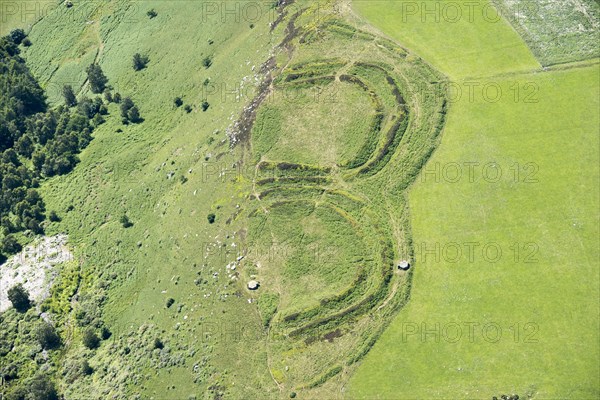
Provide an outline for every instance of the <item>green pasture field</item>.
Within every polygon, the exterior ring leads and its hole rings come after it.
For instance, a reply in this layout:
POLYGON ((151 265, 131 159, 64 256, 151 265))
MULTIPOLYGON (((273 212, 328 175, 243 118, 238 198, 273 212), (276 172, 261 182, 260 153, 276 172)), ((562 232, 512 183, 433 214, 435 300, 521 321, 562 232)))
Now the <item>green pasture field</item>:
POLYGON ((352 2, 353 8, 372 25, 394 40, 411 50, 451 78, 457 80, 487 76, 514 71, 525 71, 539 68, 539 64, 526 45, 506 20, 498 16, 498 12, 488 0, 448 2, 435 0, 419 2, 404 0, 386 0, 364 1, 359 0, 352 2))
MULTIPOLYGON (((598 277, 599 139, 599 79, 597 60, 542 72, 518 73, 524 66, 535 67, 526 51, 519 58, 503 57, 494 65, 478 65, 477 76, 488 76, 498 73, 498 64, 516 72, 478 80, 479 87, 494 86, 503 94, 490 96, 476 89, 472 98, 464 92, 452 100, 441 144, 408 195, 416 263, 410 302, 399 314, 349 381, 347 398, 485 398, 516 393, 522 398, 597 398, 599 394, 598 277)), ((471 67, 450 64, 443 50, 429 57, 423 57, 457 80, 471 67)), ((416 27, 391 25, 382 20, 378 27, 411 48, 404 35, 412 35, 416 27)), ((424 24, 424 39, 415 48, 435 48, 439 30, 424 24)), ((356 2, 355 7, 376 23, 377 6, 370 2, 356 2)), ((482 40, 480 47, 491 48, 507 41, 490 39, 489 44, 482 40)), ((450 39, 459 43, 464 38, 457 36, 450 39)))

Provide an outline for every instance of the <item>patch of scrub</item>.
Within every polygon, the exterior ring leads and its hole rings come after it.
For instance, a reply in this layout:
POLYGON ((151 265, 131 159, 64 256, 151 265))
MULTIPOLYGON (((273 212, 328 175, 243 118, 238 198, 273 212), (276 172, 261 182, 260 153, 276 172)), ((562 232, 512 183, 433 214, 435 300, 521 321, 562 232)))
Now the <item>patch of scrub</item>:
POLYGON ((598 30, 600 26, 600 5, 597 1, 589 0, 540 0, 535 2, 522 0, 496 0, 494 3, 507 18, 524 39, 535 55, 543 65, 548 65, 583 60, 600 56, 600 45, 598 41, 598 30))
POLYGON ((63 234, 40 238, 19 253, 13 256, 0 266, 0 312, 6 311, 11 305, 7 295, 8 290, 21 282, 33 301, 39 302, 49 297, 51 285, 57 274, 54 267, 59 264, 72 260, 73 256, 67 247, 67 236, 63 234))

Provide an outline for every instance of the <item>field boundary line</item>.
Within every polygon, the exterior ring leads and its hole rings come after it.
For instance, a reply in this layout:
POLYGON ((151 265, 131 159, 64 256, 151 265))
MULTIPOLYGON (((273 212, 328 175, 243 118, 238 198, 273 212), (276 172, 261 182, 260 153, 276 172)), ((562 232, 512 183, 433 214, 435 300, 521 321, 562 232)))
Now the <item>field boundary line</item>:
POLYGON ((580 69, 592 67, 600 64, 600 58, 594 58, 586 60, 564 63, 546 67, 542 67, 538 69, 533 69, 521 71, 507 72, 486 76, 469 77, 456 81, 449 80, 451 82, 461 82, 480 79, 501 78, 523 76, 544 73, 551 73, 557 71, 561 71, 573 69, 580 69))

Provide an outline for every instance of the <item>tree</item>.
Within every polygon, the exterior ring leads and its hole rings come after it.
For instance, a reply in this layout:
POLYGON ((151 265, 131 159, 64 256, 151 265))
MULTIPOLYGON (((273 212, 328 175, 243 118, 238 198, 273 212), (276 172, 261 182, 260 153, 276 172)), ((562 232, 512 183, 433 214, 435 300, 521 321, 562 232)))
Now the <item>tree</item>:
POLYGON ((183 105, 183 101, 181 97, 177 97, 174 99, 174 103, 176 107, 181 107, 179 106, 183 105))
POLYGON ((98 113, 93 117, 92 122, 94 126, 94 127, 98 127, 100 125, 105 122, 105 120, 100 113, 98 113))
POLYGON ((207 70, 212 64, 212 58, 209 56, 208 56, 204 58, 202 62, 202 64, 207 70))
POLYGON ((21 164, 19 160, 18 156, 15 150, 11 149, 9 149, 3 152, 2 154, 1 161, 5 164, 11 164, 16 167, 20 166, 21 164))
POLYGON ((14 254, 20 251, 21 251, 22 247, 18 242, 13 235, 7 235, 3 238, 2 243, 2 251, 7 254, 14 254))
POLYGON ((216 216, 214 213, 210 213, 209 215, 208 213, 207 219, 210 224, 213 224, 215 222, 216 216))
POLYGON ((120 221, 123 227, 126 228, 133 226, 133 224, 129 219, 127 216, 128 215, 123 215, 122 217, 121 215, 120 221))
POLYGON ((27 228, 28 229, 37 234, 42 234, 43 232, 43 230, 41 226, 37 220, 33 219, 28 219, 25 225, 27 228))
POLYGON ((134 105, 133 101, 128 97, 126 97, 121 100, 121 104, 120 108, 121 112, 121 116, 124 118, 128 118, 128 112, 134 105))
POLYGON ((88 119, 90 119, 95 115, 94 104, 89 98, 85 97, 79 101, 79 102, 77 106, 77 112, 82 115, 86 117, 88 119))
POLYGON ((101 340, 106 340, 112 336, 112 332, 107 327, 103 326, 101 330, 100 328, 100 337, 103 339, 101 340))
POLYGON ((61 342, 60 337, 53 326, 45 322, 43 322, 36 327, 35 336, 39 344, 45 349, 51 349, 55 348, 59 346, 61 342))
POLYGON ((31 303, 29 299, 29 295, 27 291, 23 288, 22 284, 19 283, 8 290, 8 297, 12 304, 15 309, 20 312, 25 312, 31 307, 31 303))
POLYGON ((75 94, 71 85, 64 85, 62 91, 65 103, 66 106, 71 107, 76 106, 77 102, 75 94))
POLYGON ((91 64, 86 70, 92 93, 102 93, 106 87, 108 80, 104 74, 100 66, 96 64, 91 64))
POLYGON ((4 217, 3 215, 0 221, 0 225, 2 228, 4 235, 8 235, 9 233, 14 232, 16 228, 9 217, 5 215, 4 217))
POLYGON ((17 45, 21 44, 21 43, 26 37, 27 36, 23 29, 15 29, 10 32, 9 36, 12 41, 17 45))
POLYGON ((55 386, 53 382, 49 380, 47 376, 39 374, 29 381, 29 395, 26 399, 45 400, 58 400, 58 394, 55 386))
POLYGON ((104 325, 101 329, 101 336, 102 340, 106 340, 110 338, 112 334, 109 329, 105 326, 104 325))
POLYGON ((52 210, 51 212, 50 210, 48 217, 51 222, 60 222, 61 220, 60 218, 54 210, 52 210))
POLYGON ((82 341, 84 345, 85 346, 90 349, 96 349, 100 344, 100 340, 99 338, 94 331, 90 328, 85 330, 83 336, 82 341))
POLYGON ((84 375, 91 375, 93 372, 94 371, 92 367, 90 366, 88 361, 87 360, 83 360, 80 365, 81 371, 84 375))
POLYGON ((15 144, 15 149, 19 155, 25 157, 30 158, 34 150, 34 144, 29 135, 25 134, 19 138, 15 144))
POLYGON ((149 60, 147 56, 144 55, 144 56, 139 53, 135 53, 133 57, 133 68, 136 72, 145 68, 149 60))
POLYGON ((156 13, 155 9, 152 9, 146 12, 147 16, 151 19, 155 18, 157 15, 157 11, 156 13))
POLYGON ((111 93, 110 89, 106 88, 104 91, 104 97, 107 103, 109 103, 113 102, 113 97, 111 93))
POLYGON ((207 101, 203 101, 201 105, 203 111, 206 111, 209 107, 210 106, 208 102, 207 101))
POLYGON ((133 106, 128 112, 127 116, 128 120, 134 123, 137 123, 142 121, 141 116, 140 118, 139 108, 138 110, 137 106, 133 106))

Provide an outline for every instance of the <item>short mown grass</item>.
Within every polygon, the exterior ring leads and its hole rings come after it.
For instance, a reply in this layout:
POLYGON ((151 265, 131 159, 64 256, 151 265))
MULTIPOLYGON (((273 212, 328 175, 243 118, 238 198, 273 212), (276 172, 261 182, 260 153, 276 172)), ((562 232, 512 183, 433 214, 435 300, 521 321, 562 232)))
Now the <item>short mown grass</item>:
POLYGON ((498 74, 518 70, 530 70, 540 67, 532 53, 506 20, 498 17, 498 13, 489 0, 446 2, 438 0, 415 2, 408 0, 386 0, 364 1, 353 1, 353 7, 369 22, 453 79, 473 78, 498 74))
POLYGON ((425 168, 429 175, 422 174, 410 195, 411 212, 417 261, 411 299, 408 306, 399 314, 350 381, 349 397, 483 398, 516 393, 522 398, 593 398, 598 396, 598 276, 597 272, 598 202, 598 122, 598 66, 503 78, 500 82, 502 89, 508 91, 511 85, 533 83, 539 86, 538 102, 526 104, 507 97, 494 104, 482 100, 457 102, 450 113, 442 145, 425 168), (464 167, 462 178, 454 182, 455 176, 435 175, 436 166, 442 167, 456 162, 464 167), (494 183, 484 180, 482 167, 487 163, 494 163, 503 170, 502 178, 494 183), (503 254, 497 262, 489 262, 481 251, 486 244, 498 246, 503 254), (443 253, 442 247, 458 243, 463 254, 454 262, 455 253, 443 253), (486 323, 503 334, 499 340, 483 331, 486 323), (466 252, 466 243, 478 243, 471 261, 466 252), (478 163, 471 183, 465 163, 478 163), (536 167, 533 181, 533 170, 525 167, 528 162, 536 167), (468 324, 476 324, 471 338, 468 324), (514 175, 510 168, 518 168, 520 175, 514 175))

